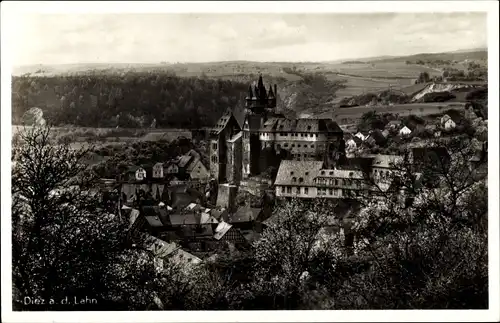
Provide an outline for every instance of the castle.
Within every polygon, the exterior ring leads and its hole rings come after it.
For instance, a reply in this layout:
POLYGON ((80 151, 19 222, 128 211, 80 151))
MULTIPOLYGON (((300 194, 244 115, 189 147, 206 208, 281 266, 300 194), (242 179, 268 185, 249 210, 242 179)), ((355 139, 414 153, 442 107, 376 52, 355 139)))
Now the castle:
POLYGON ((271 167, 278 167, 282 160, 322 161, 326 167, 333 168, 344 155, 345 147, 342 131, 336 122, 330 119, 289 119, 277 112, 277 85, 271 86, 266 90, 261 75, 256 85, 250 85, 246 99, 245 115, 243 125, 239 124, 231 110, 227 110, 210 132, 210 171, 211 177, 217 180, 219 184, 239 185, 240 181, 263 173, 271 167))

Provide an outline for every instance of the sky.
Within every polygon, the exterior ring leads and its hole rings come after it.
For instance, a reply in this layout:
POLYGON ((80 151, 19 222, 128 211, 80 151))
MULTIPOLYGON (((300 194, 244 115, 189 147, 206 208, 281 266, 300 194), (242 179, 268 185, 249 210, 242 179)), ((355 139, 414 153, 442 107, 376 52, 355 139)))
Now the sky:
POLYGON ((487 47, 487 17, 485 13, 458 12, 454 13, 300 14, 162 14, 24 14, 16 18, 11 39, 12 55, 16 66, 38 64, 111 63, 205 62, 236 60, 265 61, 327 61, 352 58, 372 57, 389 55, 394 56, 438 52, 487 47))

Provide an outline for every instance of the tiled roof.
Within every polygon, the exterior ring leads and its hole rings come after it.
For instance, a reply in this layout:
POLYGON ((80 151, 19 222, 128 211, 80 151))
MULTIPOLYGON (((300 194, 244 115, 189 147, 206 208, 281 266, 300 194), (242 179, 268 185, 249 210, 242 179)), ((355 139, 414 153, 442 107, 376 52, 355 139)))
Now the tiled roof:
POLYGON ((268 132, 272 132, 276 130, 276 126, 279 119, 280 118, 270 118, 265 122, 263 126, 260 130, 261 131, 268 132))
POLYGON ((277 176, 276 178, 275 185, 312 186, 314 177, 317 176, 317 172, 321 169, 323 165, 323 161, 308 161, 286 160, 281 161, 277 176), (297 180, 294 183, 293 179, 297 180))
POLYGON ((178 166, 182 168, 186 166, 193 158, 193 157, 189 155, 185 155, 181 157, 178 163, 178 166))
POLYGON ((258 208, 252 208, 247 206, 243 206, 238 209, 230 218, 230 222, 233 223, 247 222, 251 222, 256 220, 262 209, 258 208))
POLYGON ((337 178, 358 179, 363 179, 363 173, 360 171, 353 170, 337 169, 322 169, 317 173, 317 177, 326 177, 337 178))
POLYGON ((228 109, 224 114, 218 121, 212 129, 211 133, 214 134, 218 134, 224 130, 231 120, 231 119, 235 119, 233 121, 237 124, 238 124, 232 112, 228 109))
POLYGON ((169 215, 171 225, 195 225, 200 224, 200 216, 193 212, 183 212, 181 213, 174 213, 169 215))
POLYGON ((267 121, 260 130, 270 132, 297 132, 320 133, 330 132, 339 133, 343 133, 342 129, 339 126, 336 122, 330 119, 316 119, 304 118, 298 119, 276 118, 272 118, 267 121))

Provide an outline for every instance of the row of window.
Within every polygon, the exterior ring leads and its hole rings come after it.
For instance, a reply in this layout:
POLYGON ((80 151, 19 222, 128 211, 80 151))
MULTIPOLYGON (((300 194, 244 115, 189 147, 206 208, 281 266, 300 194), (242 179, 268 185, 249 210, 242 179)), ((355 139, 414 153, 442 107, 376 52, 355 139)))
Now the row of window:
POLYGON ((333 179, 320 178, 312 180, 315 184, 328 185, 342 186, 343 185, 349 186, 353 185, 357 188, 361 187, 361 183, 360 182, 356 180, 346 179, 333 179))
POLYGON ((331 189, 323 188, 318 188, 317 193, 317 194, 322 196, 326 195, 333 196, 342 196, 342 190, 340 189, 335 189, 329 188, 331 189))
MULTIPOLYGON (((294 144, 284 143, 283 146, 284 148, 288 148, 290 146, 291 148, 295 148, 296 146, 296 144, 294 144)), ((315 148, 315 145, 313 144, 309 145, 305 144, 304 143, 303 148, 315 148)), ((300 148, 303 146, 301 144, 297 144, 297 147, 300 148)), ((277 148, 281 148, 281 144, 277 144, 277 148)), ((323 148, 323 146, 319 146, 319 148, 323 148)))
POLYGON ((302 158, 306 159, 307 158, 313 158, 317 157, 313 154, 292 154, 292 158, 295 159, 300 160, 302 158))
MULTIPOLYGON (((292 194, 292 191, 293 187, 289 186, 282 186, 281 189, 281 193, 285 193, 285 190, 287 194, 292 194)), ((295 194, 301 194, 301 187, 295 187, 295 189, 293 190, 295 194)), ((309 189, 308 187, 304 187, 303 190, 303 194, 308 195, 309 193, 309 189)))

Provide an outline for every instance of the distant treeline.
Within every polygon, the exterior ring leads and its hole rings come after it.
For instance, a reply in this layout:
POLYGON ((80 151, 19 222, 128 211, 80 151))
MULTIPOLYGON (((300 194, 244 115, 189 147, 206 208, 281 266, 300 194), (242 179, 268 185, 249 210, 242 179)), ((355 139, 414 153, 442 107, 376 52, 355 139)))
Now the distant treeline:
POLYGON ((132 127, 137 128, 154 126, 161 127, 195 128, 213 125, 226 108, 241 104, 248 88, 248 83, 237 82, 229 80, 216 80, 203 77, 178 77, 171 72, 158 71, 141 73, 126 73, 111 75, 102 74, 42 77, 30 76, 12 77, 12 117, 14 125, 21 123, 24 113, 34 106, 42 109, 44 119, 52 125, 73 125, 91 127, 132 127))

